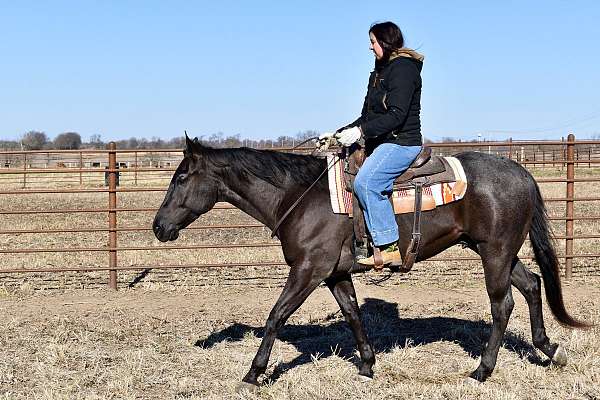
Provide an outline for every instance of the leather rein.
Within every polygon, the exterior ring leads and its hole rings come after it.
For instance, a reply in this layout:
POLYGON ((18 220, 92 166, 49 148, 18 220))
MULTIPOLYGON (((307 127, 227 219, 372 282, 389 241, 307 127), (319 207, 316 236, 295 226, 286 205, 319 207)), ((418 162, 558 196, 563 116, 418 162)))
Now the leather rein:
MULTIPOLYGON (((305 196, 317 183, 336 163, 340 161, 340 158, 338 158, 334 161, 330 162, 324 170, 320 174, 316 179, 299 197, 279 219, 276 223, 272 231, 271 238, 275 237, 280 226, 289 215, 301 201, 305 196)), ((311 140, 318 139, 318 137, 312 137, 308 139, 293 147, 292 150, 294 150, 304 144, 311 140)))

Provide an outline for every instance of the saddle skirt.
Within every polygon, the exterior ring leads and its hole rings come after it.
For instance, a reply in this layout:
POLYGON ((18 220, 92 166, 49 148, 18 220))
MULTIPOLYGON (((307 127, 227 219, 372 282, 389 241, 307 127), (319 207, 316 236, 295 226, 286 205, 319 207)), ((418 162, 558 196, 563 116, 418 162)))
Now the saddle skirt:
MULTIPOLYGON (((440 206, 462 199, 467 189, 467 179, 460 161, 453 157, 439 157, 440 162, 446 167, 444 173, 425 177, 423 188, 422 204, 421 211, 428 211, 440 206), (436 180, 436 176, 441 178, 436 180)), ((347 214, 352 216, 352 193, 346 189, 346 183, 344 177, 344 164, 337 154, 327 154, 327 165, 335 164, 328 170, 328 181, 332 211, 337 214, 347 214)), ((391 197, 395 214, 411 213, 415 211, 415 189, 408 188, 405 182, 399 187, 395 186, 391 197)))

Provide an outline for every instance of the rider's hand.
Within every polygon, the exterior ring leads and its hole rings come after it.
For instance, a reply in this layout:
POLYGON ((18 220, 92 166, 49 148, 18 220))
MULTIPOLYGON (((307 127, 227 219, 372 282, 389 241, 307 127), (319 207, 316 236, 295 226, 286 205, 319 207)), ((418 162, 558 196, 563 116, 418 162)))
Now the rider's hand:
POLYGON ((320 135, 319 136, 319 141, 322 141, 330 138, 334 136, 335 134, 335 132, 325 132, 320 135))
POLYGON ((317 146, 318 151, 322 152, 327 150, 330 146, 335 144, 335 137, 334 139, 335 132, 325 132, 320 135, 319 136, 317 146))
POLYGON ((361 136, 361 132, 360 128, 356 126, 351 128, 345 129, 340 132, 335 134, 335 137, 339 143, 343 146, 347 147, 351 145, 359 140, 361 136))

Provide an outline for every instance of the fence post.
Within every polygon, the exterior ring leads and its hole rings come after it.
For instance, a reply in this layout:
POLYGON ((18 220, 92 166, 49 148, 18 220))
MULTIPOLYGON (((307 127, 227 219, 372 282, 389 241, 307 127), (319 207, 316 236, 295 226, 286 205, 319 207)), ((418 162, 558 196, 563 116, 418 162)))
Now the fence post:
POLYGON ((569 134, 567 140, 566 148, 567 180, 567 191, 566 195, 567 199, 566 206, 566 243, 565 250, 566 254, 565 261, 565 275, 566 279, 572 279, 573 257, 573 237, 574 231, 573 227, 574 223, 573 216, 574 218, 574 182, 573 182, 575 173, 574 168, 574 151, 575 137, 573 134, 569 134))
POLYGON ((136 150, 134 153, 135 160, 134 163, 134 185, 137 186, 138 184, 138 167, 139 169, 138 162, 138 153, 136 150))
POLYGON ((545 154, 545 150, 543 150, 542 153, 542 168, 546 168, 546 162, 545 164, 546 159, 545 154))
POLYGON ((26 179, 27 171, 26 173, 27 167, 27 154, 25 153, 23 153, 23 168, 24 172, 23 175, 23 179, 22 188, 26 188, 26 179))
POLYGON ((509 145, 509 159, 512 159, 512 138, 510 138, 508 139, 509 145))
POLYGON ((562 149, 561 150, 562 156, 561 171, 564 171, 564 168, 566 164, 567 154, 567 148, 564 137, 561 137, 561 141, 563 144, 561 145, 562 149))
POLYGON ((116 290, 117 288, 117 274, 116 270, 117 264, 117 251, 113 249, 117 247, 117 234, 116 230, 117 226, 117 220, 116 209, 117 205, 116 192, 117 168, 116 157, 116 146, 115 142, 110 142, 107 147, 109 151, 108 155, 109 181, 109 241, 108 245, 111 250, 109 250, 109 288, 116 290))
POLYGON ((80 168, 79 174, 80 186, 83 186, 82 174, 83 162, 83 158, 81 150, 79 153, 79 170, 80 168))

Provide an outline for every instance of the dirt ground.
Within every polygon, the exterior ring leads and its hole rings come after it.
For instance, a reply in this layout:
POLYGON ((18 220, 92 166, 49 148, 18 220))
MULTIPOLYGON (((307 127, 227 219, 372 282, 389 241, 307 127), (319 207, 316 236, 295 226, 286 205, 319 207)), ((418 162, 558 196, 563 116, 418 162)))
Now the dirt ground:
MULTIPOLYGON (((0 328, 0 398, 5 399, 339 399, 408 399, 600 399, 600 328, 574 331, 558 326, 545 307, 546 325, 551 339, 563 343, 569 351, 569 364, 562 369, 548 364, 546 357, 532 347, 528 311, 522 296, 514 290, 516 304, 495 371, 489 381, 478 387, 465 386, 462 381, 476 366, 490 327, 489 304, 481 277, 416 280, 391 280, 379 286, 371 284, 364 274, 355 280, 364 321, 377 355, 374 380, 368 383, 358 381, 353 337, 329 291, 323 287, 318 288, 288 322, 274 346, 266 376, 256 394, 235 394, 235 387, 247 371, 260 343, 264 322, 281 289, 281 278, 271 285, 238 282, 233 286, 223 280, 207 285, 173 285, 169 287, 143 284, 113 292, 106 289, 5 289, 0 292, 0 312, 3 322, 0 328)), ((600 279, 592 278, 565 283, 564 291, 568 308, 573 315, 589 322, 600 323, 600 279)))
MULTIPOLYGON (((119 227, 148 227, 147 231, 119 232, 119 245, 156 246, 155 251, 120 251, 119 266, 145 269, 119 272, 119 292, 106 290, 107 272, 4 274, 0 275, 0 399, 366 399, 600 399, 600 329, 570 330, 559 326, 544 307, 548 336, 568 348, 569 364, 562 368, 550 365, 544 355, 532 347, 528 311, 522 296, 514 289, 516 303, 493 376, 484 384, 474 388, 461 383, 476 366, 489 333, 491 318, 480 263, 437 261, 417 264, 411 274, 396 276, 379 286, 371 284, 367 275, 355 279, 365 327, 376 352, 375 379, 367 384, 358 380, 354 338, 327 288, 319 287, 286 324, 275 343, 266 376, 256 394, 237 395, 234 389, 248 370, 261 341, 264 323, 282 288, 287 266, 198 269, 151 269, 156 266, 195 263, 284 262, 279 247, 233 250, 162 250, 149 229, 154 212, 120 212, 119 227)), ((574 279, 563 286, 567 308, 577 318, 600 325, 600 261, 595 257, 574 259, 574 279)), ((77 267, 94 268, 107 266, 107 253, 79 251, 75 253, 50 252, 2 255, 0 269, 77 267)), ((71 248, 97 247, 106 243, 106 232, 68 235, 57 233, 0 235, 0 249, 71 248)), ((34 214, 7 214, 0 222, 0 229, 58 229, 76 226, 106 227, 106 214, 34 214)), ((7 210, 106 207, 106 194, 74 194, 8 195, 3 198, 7 210)), ((245 230, 217 229, 183 232, 177 243, 182 245, 263 242, 271 240, 268 229, 254 228, 245 230)), ((158 207, 163 193, 119 193, 118 207, 158 207)), ((198 219, 198 224, 239 224, 256 222, 232 210, 216 210, 198 219)), ((575 240, 575 254, 597 254, 600 239, 591 237, 575 240)), ((575 221, 575 234, 594 236, 600 229, 599 221, 575 221)), ((582 182, 576 184, 576 196, 596 197, 599 185, 582 182)), ((597 215, 597 202, 577 201, 575 215, 597 215)), ((566 191, 563 183, 541 185, 545 197, 563 197, 566 191)), ((550 216, 564 216, 563 202, 548 202, 550 216)), ((564 176, 564 171, 546 169, 536 172, 539 177, 564 176)), ((473 256, 456 245, 444 256, 473 256)), ((565 221, 553 221, 556 234, 565 234, 565 221)), ((598 170, 578 170, 577 175, 598 175, 598 170)), ((557 245, 558 253, 565 253, 562 239, 557 245)), ((526 244, 520 255, 531 254, 526 244)))

